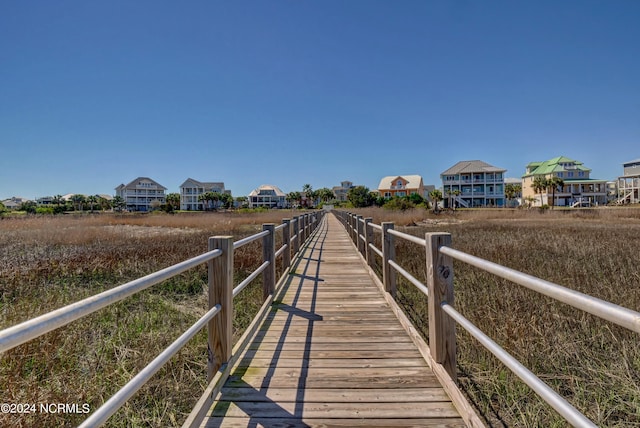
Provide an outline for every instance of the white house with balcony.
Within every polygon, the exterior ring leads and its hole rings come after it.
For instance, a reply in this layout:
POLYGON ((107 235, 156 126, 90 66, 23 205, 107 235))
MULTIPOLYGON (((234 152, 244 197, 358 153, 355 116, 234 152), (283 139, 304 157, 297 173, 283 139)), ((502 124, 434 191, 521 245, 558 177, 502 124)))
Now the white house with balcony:
POLYGON ((165 195, 167 188, 161 185, 155 181, 147 177, 139 177, 126 185, 122 184, 115 188, 116 195, 122 198, 126 205, 126 209, 130 211, 147 212, 157 205, 164 204, 166 200, 165 195))
POLYGON ((222 194, 231 192, 225 190, 225 186, 223 182, 202 182, 189 178, 185 182, 180 185, 180 209, 190 211, 201 211, 207 208, 215 208, 212 206, 208 207, 205 205, 213 202, 199 201, 200 195, 210 192, 222 194))
POLYGON ((262 185, 252 191, 248 196, 249 208, 256 208, 261 207, 270 208, 287 208, 286 194, 279 188, 273 185, 262 185))
POLYGON ((638 203, 640 202, 640 159, 636 159, 623 164, 624 171, 622 176, 618 177, 617 182, 617 186, 618 196, 617 203, 621 204, 638 203))
POLYGON ((461 161, 440 174, 443 185, 443 195, 445 207, 505 207, 505 202, 504 190, 505 186, 504 169, 496 167, 479 160, 471 160, 469 161, 461 161))

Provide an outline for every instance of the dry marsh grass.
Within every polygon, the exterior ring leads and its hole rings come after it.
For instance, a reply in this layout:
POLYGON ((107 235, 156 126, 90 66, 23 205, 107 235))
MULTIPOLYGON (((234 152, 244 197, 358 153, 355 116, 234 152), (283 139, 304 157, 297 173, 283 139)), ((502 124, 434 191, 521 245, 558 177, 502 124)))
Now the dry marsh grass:
MULTIPOLYGON (((238 238, 260 231, 262 223, 278 222, 297 213, 275 211, 262 214, 190 214, 147 216, 106 215, 16 218, 0 220, 0 329, 205 252, 208 236, 231 234, 238 238)), ((455 261, 456 308, 600 426, 617 427, 640 426, 640 341, 638 335, 455 261)), ((202 266, 3 354, 0 363, 0 394, 6 403, 89 403, 93 412, 205 312, 206 267, 202 266)), ((450 231, 455 248, 633 309, 640 310, 640 272, 637 255, 640 242, 640 210, 517 211, 499 210, 446 212, 438 215, 422 210, 401 212, 375 209, 359 211, 376 222, 394 221, 400 230, 423 237, 426 231, 450 231)), ((458 366, 460 386, 491 426, 563 427, 568 425, 488 352, 458 327, 458 366)), ((106 426, 179 426, 204 390, 206 378, 206 335, 202 331, 109 421, 106 426)), ((23 416, 0 414, 0 427, 75 426, 87 415, 41 414, 23 416)), ((426 300, 409 284, 400 280, 398 298, 415 324, 426 336, 426 300)), ((238 296, 234 325, 239 333, 254 315, 263 297, 259 280, 238 296)), ((398 261, 418 278, 425 281, 424 248, 397 239, 398 261)), ((258 266, 262 247, 257 243, 240 248, 235 255, 236 283, 258 266)))
MULTIPOLYGON (((455 307, 469 319, 599 426, 616 427, 640 427, 640 335, 454 260, 455 307)), ((451 233, 454 248, 640 312, 640 265, 637 258, 640 245, 640 209, 601 209, 585 211, 546 212, 489 210, 446 213, 437 216, 427 212, 395 213, 384 210, 358 212, 379 221, 394 221, 398 224, 418 224, 410 227, 395 227, 403 231, 423 237, 425 232, 439 231, 451 233)), ((462 329, 457 327, 459 385, 492 427, 564 427, 569 425, 523 383, 462 329)), ((415 325, 426 335, 428 331, 426 300, 409 282, 399 279, 398 298, 415 325)), ((424 248, 396 238, 396 253, 401 265, 426 283, 424 248)))
MULTIPOLYGON (((300 214, 286 210, 256 214, 228 213, 207 213, 172 215, 102 215, 25 217, 0 219, 0 328, 5 328, 205 252, 209 235, 232 235, 237 239, 260 231, 262 223, 280 223, 282 219, 300 214)), ((88 403, 93 412, 191 325, 206 311, 207 266, 202 265, 84 318, 4 353, 0 361, 0 395, 5 403, 88 403)), ((119 411, 108 421, 107 426, 179 426, 186 417, 204 389, 206 381, 206 332, 201 332, 119 411)), ((37 414, 31 415, 0 414, 0 427, 76 426, 87 416, 83 414, 37 414)), ((237 337, 248 324, 261 304, 262 295, 261 282, 259 278, 236 298, 237 309, 234 324, 237 337)), ((235 254, 235 275, 237 284, 258 266, 262 253, 260 241, 238 249, 235 254)))

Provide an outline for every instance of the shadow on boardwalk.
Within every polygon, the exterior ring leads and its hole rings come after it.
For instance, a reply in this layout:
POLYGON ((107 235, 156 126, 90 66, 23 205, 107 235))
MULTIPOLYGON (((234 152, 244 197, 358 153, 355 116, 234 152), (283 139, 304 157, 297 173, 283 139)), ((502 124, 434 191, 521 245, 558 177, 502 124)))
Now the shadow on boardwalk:
POLYGON ((392 311, 381 290, 373 280, 346 233, 333 215, 328 215, 300 253, 275 298, 271 310, 241 356, 202 426, 209 427, 291 427, 328 426, 344 427, 365 426, 417 426, 464 427, 464 423, 414 343, 392 311))

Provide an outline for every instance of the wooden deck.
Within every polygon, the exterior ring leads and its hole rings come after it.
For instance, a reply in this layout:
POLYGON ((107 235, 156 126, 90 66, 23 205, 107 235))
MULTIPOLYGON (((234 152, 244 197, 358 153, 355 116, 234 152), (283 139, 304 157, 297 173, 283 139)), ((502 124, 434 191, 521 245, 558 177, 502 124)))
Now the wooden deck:
POLYGON ((419 426, 464 427, 465 423, 415 345, 391 309, 341 225, 333 215, 327 215, 317 232, 294 265, 266 318, 240 358, 201 427, 263 426, 268 427, 341 426, 419 426))

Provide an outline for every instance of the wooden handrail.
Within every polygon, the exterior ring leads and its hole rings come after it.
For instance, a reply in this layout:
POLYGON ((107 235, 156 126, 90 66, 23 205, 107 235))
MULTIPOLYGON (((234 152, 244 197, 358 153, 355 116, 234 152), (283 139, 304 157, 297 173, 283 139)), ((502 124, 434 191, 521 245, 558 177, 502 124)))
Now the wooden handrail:
POLYGON ((456 379, 456 365, 455 320, 537 393, 544 400, 568 421, 579 426, 595 426, 592 422, 504 350, 454 309, 453 266, 452 260, 456 259, 572 306, 631 330, 640 333, 640 313, 523 273, 462 252, 451 248, 451 235, 444 233, 426 233, 424 239, 395 230, 393 223, 387 222, 377 225, 352 213, 334 210, 333 212, 343 225, 356 247, 371 268, 373 253, 382 257, 382 280, 386 292, 395 297, 396 282, 395 273, 399 273, 420 290, 428 296, 429 340, 430 353, 434 360, 443 367, 452 379, 456 379), (426 259, 427 285, 422 284, 397 263, 395 255, 395 237, 421 245, 426 248, 426 259), (382 234, 382 249, 375 248, 371 234, 374 229, 382 234), (364 235, 365 246, 360 245, 359 233, 361 221, 365 224, 364 235))

